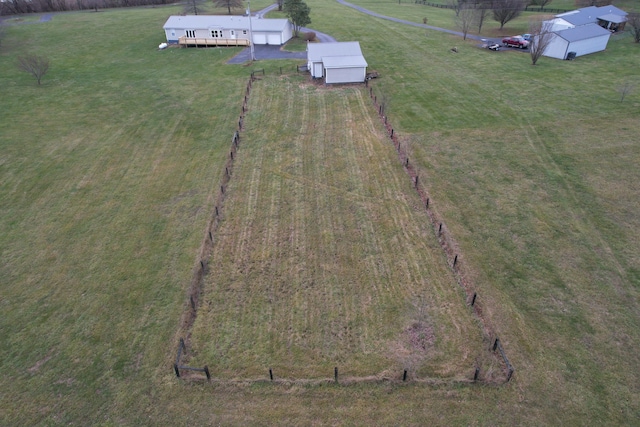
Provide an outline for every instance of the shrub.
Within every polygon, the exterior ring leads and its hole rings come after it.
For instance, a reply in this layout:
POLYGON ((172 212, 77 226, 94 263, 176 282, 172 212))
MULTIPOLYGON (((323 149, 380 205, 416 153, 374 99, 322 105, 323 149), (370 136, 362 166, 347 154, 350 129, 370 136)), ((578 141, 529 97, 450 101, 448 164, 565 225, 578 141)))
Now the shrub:
POLYGON ((316 38, 316 33, 314 32, 308 32, 304 34, 304 40, 307 41, 314 41, 316 38))

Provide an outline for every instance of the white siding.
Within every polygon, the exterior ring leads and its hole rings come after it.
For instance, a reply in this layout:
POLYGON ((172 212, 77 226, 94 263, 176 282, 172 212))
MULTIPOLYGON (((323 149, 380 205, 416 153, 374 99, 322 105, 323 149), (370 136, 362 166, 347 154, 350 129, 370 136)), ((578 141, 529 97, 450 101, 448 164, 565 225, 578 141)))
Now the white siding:
POLYGON ((565 59, 567 53, 568 41, 567 41, 556 35, 554 35, 551 41, 547 47, 544 52, 544 56, 559 59, 565 59))
POLYGON ((580 41, 572 42, 569 46, 568 51, 572 52, 576 52, 576 56, 586 55, 588 54, 605 50, 610 36, 607 35, 580 41))
POLYGON ((336 83, 359 83, 364 82, 365 78, 366 70, 367 69, 358 67, 359 68, 335 68, 325 69, 326 74, 325 81, 327 84, 336 83))

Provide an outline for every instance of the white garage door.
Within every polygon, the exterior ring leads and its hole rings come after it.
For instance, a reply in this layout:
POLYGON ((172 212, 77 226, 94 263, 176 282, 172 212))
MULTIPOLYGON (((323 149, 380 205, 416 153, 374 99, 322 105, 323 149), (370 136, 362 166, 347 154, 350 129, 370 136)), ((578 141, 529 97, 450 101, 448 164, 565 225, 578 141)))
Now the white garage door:
POLYGON ((253 35, 253 40, 254 44, 262 45, 266 44, 266 36, 265 34, 255 33, 253 35))
POLYGON ((267 39, 267 43, 270 45, 280 45, 281 43, 281 39, 280 34, 268 34, 267 39))

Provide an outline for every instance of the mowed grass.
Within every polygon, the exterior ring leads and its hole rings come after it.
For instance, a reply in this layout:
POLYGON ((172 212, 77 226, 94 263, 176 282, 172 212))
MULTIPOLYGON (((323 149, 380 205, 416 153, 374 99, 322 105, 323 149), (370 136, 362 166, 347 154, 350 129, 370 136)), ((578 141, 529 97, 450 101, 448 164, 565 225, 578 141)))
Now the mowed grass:
POLYGON ((226 153, 240 106, 245 77, 225 75, 222 65, 236 50, 156 50, 163 36, 158 30, 172 9, 160 10, 57 14, 51 23, 11 27, 2 44, 0 66, 2 119, 0 123, 0 264, 2 359, 0 424, 68 423, 92 424, 119 398, 119 382, 140 372, 153 372, 163 364, 181 312, 185 284, 213 204, 214 191, 220 178, 219 166, 226 153), (16 56, 28 51, 49 56, 52 65, 39 88, 32 77, 16 70, 16 56), (113 40, 112 30, 121 27, 119 39, 113 40))
MULTIPOLYGON (((212 49, 156 51, 165 18, 179 8, 145 9, 56 15, 50 23, 10 27, 0 49, 1 106, 0 137, 0 280, 1 292, 0 423, 7 425, 164 425, 177 423, 255 425, 296 424, 443 425, 634 425, 640 416, 638 298, 638 145, 640 97, 635 91, 621 104, 617 86, 637 77, 640 51, 627 35, 613 36, 607 51, 566 62, 542 58, 534 68, 524 52, 489 52, 455 37, 371 18, 332 2, 311 2, 313 27, 343 40, 359 40, 370 67, 380 73, 373 90, 389 99, 387 113, 431 195, 432 207, 445 221, 462 254, 464 274, 475 282, 486 313, 517 370, 506 387, 408 384, 363 384, 340 386, 195 384, 178 381, 172 371, 180 316, 187 305, 187 289, 227 154, 250 67, 224 65, 234 50, 212 49), (47 52, 53 64, 41 87, 14 67, 15 56, 24 51, 47 52), (457 44, 460 54, 448 53, 457 44)), ((282 63, 268 60, 257 65, 273 75, 282 63)), ((425 6, 411 5, 417 17, 423 17, 425 6)), ((273 359, 250 365, 267 366, 273 359)))
MULTIPOLYGON (((334 365, 340 367, 343 376, 398 378, 405 368, 415 377, 470 379, 476 364, 489 357, 480 327, 465 302, 465 296, 451 273, 428 216, 388 140, 365 88, 326 88, 295 79, 270 77, 254 83, 242 145, 225 201, 224 219, 218 229, 211 266, 191 340, 195 366, 208 365, 216 377, 228 378, 264 377, 270 367, 282 378, 301 379, 332 377, 334 365)), ((490 372, 499 365, 488 359, 482 370, 490 372)))

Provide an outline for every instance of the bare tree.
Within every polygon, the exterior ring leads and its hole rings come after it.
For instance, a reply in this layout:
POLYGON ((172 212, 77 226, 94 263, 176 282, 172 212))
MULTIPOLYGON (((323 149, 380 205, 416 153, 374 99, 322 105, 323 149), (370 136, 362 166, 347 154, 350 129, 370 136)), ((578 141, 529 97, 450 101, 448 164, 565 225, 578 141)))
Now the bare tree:
POLYGON ((283 10, 284 0, 277 0, 278 10, 278 11, 282 11, 283 10))
POLYGON ((552 31, 553 25, 550 19, 552 17, 547 17, 539 16, 529 21, 529 31, 531 34, 529 49, 532 65, 536 65, 537 61, 543 54, 555 36, 555 35, 552 31))
POLYGON ((183 13, 186 14, 197 15, 205 13, 205 9, 203 5, 204 0, 187 0, 183 5, 183 13))
POLYGON ((234 8, 242 8, 243 6, 243 1, 241 0, 213 0, 213 4, 217 7, 227 7, 228 11, 228 14, 231 15, 231 9, 234 8))
POLYGON ((627 17, 626 26, 631 27, 631 33, 636 43, 640 43, 640 13, 636 12, 628 13, 627 17))
POLYGON ((617 89, 621 96, 620 102, 623 102, 626 95, 630 94, 635 89, 636 85, 635 83, 629 81, 625 81, 625 82, 619 85, 617 89))
POLYGON ((466 7, 470 2, 469 0, 448 0, 447 3, 454 11, 456 16, 457 17, 462 9, 466 7))
POLYGON ((28 73, 35 77, 37 80, 38 85, 40 85, 42 77, 46 74, 49 68, 49 59, 45 57, 32 54, 22 56, 18 57, 18 63, 17 65, 20 70, 28 73))
POLYGON ((518 17, 526 7, 527 1, 525 0, 494 0, 492 9, 494 20, 500 23, 500 31, 506 23, 518 17))
POLYGON ((6 33, 6 28, 3 24, 3 22, 1 18, 0 19, 0 46, 1 46, 3 38, 5 37, 6 33))
POLYGON ((480 3, 474 10, 474 22, 478 29, 478 33, 481 33, 482 27, 490 12, 489 3, 480 3))
POLYGON ((456 25, 461 31, 463 35, 463 38, 465 41, 470 28, 474 22, 475 13, 474 15, 475 9, 471 7, 465 6, 460 9, 459 12, 455 18, 456 25))

